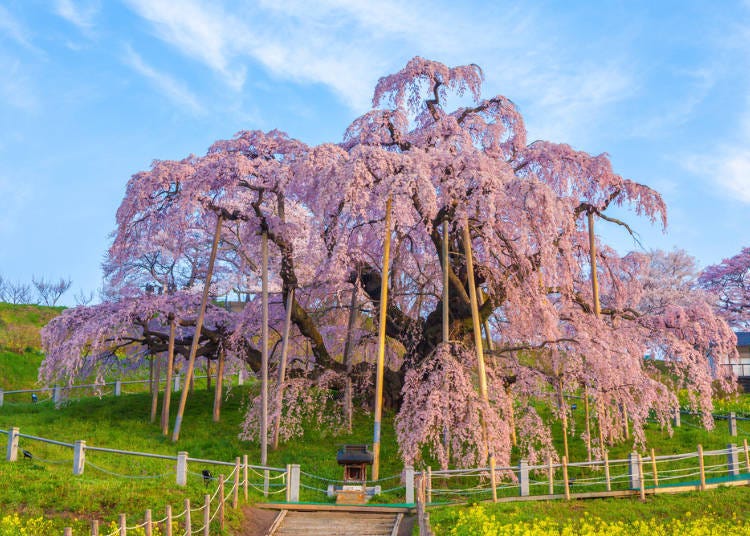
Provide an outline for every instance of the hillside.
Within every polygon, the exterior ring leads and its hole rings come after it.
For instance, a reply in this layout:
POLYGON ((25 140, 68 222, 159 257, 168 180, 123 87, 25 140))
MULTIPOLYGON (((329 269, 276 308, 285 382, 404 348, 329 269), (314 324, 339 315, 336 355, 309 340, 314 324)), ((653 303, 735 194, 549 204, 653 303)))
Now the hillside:
POLYGON ((36 385, 38 368, 43 358, 41 350, 40 329, 61 312, 64 307, 50 307, 34 305, 16 305, 0 302, 0 389, 18 389, 34 387, 36 385))

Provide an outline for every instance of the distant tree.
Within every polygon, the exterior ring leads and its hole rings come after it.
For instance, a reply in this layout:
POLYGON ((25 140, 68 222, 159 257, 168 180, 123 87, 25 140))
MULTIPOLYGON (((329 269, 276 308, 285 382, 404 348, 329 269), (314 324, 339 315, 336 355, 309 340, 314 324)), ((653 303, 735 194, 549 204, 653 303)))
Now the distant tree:
POLYGON ((16 281, 16 282, 7 281, 4 286, 5 290, 5 300, 13 304, 27 304, 32 302, 32 296, 31 287, 27 284, 16 281))
POLYGON ((60 278, 57 282, 40 277, 32 276, 32 282, 37 292, 39 303, 49 306, 55 306, 64 293, 69 289, 72 283, 71 279, 60 278))
POLYGON ((738 254, 715 265, 708 266, 700 275, 700 283, 704 287, 717 295, 717 306, 720 312, 732 326, 738 329, 750 329, 750 247, 744 247, 738 254))
POLYGON ((74 298, 77 306, 84 306, 89 305, 93 301, 94 297, 94 292, 92 291, 87 294, 83 289, 79 289, 79 291, 75 294, 74 298))

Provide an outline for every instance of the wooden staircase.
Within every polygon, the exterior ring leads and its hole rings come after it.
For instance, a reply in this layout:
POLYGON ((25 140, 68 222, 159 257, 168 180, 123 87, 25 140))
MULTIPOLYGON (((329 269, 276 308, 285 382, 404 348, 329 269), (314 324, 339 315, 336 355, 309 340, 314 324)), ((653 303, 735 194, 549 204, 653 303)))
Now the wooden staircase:
POLYGON ((396 536, 403 514, 399 513, 368 513, 337 511, 298 511, 282 510, 267 534, 269 536, 314 536, 318 535, 345 536, 353 535, 362 536, 396 536))

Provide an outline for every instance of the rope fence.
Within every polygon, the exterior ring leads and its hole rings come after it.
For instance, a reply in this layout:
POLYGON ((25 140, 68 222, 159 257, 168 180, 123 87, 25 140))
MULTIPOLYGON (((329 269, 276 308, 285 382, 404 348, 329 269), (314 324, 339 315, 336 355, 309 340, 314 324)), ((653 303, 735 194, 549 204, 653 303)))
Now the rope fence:
MULTIPOLYGON (((156 383, 150 379, 138 379, 136 380, 118 380, 110 382, 61 386, 57 385, 30 389, 12 389, 8 390, 0 389, 0 408, 5 405, 5 397, 9 395, 31 395, 25 402, 36 403, 42 403, 51 402, 58 406, 74 391, 81 390, 89 390, 92 396, 120 396, 124 393, 123 386, 148 384, 156 383), (47 398, 43 400, 38 399, 40 394, 48 394, 47 398)), ((179 392, 182 387, 182 374, 176 373, 172 380, 172 392, 179 392)), ((237 374, 237 385, 244 385, 244 375, 241 370, 237 374)), ((206 375, 193 376, 193 380, 206 379, 206 375)), ((166 383, 166 379, 160 378, 158 382, 161 386, 166 383)))

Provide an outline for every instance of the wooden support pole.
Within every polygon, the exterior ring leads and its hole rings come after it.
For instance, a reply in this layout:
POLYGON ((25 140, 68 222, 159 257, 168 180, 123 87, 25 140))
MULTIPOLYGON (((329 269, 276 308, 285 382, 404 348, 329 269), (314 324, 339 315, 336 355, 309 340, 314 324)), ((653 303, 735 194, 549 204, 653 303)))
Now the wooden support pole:
POLYGON ((496 466, 494 456, 490 454, 489 459, 490 474, 491 480, 492 496, 493 502, 497 502, 498 499, 497 494, 496 466))
POLYGON ((567 406, 564 397, 563 384, 561 376, 558 380, 559 398, 559 405, 561 413, 561 418, 563 441, 564 452, 564 456, 567 460, 569 458, 568 441, 568 431, 567 410, 567 406))
POLYGON ((166 360, 166 381, 163 401, 162 405, 161 426, 163 435, 168 435, 169 425, 169 417, 172 387, 173 366, 174 360, 175 334, 176 326, 174 317, 171 313, 168 317, 170 326, 168 349, 166 360))
POLYGON ((444 219, 442 223, 442 312, 442 342, 446 344, 449 340, 449 271, 450 267, 449 248, 449 224, 447 219, 444 219))
POLYGON ((563 474, 564 492, 566 500, 570 500, 570 491, 568 471, 568 461, 566 456, 563 456, 562 463, 563 474))
POLYGON ((237 510, 239 499, 240 475, 241 465, 241 461, 240 457, 236 457, 235 462, 234 476, 232 496, 232 508, 237 510))
POLYGON ((626 406, 623 406, 623 415, 625 434, 626 439, 630 440, 629 422, 628 411, 626 406))
POLYGON ((63 536, 71 536, 73 535, 72 528, 70 527, 65 527, 64 530, 63 536))
POLYGON ((152 355, 152 361, 155 360, 155 367, 154 376, 152 384, 152 396, 151 407, 150 422, 155 423, 158 409, 158 401, 159 389, 161 374, 161 364, 162 358, 158 355, 152 355))
POLYGON ((294 300, 295 289, 293 287, 288 291, 285 314, 285 322, 282 335, 282 350, 279 365, 275 406, 276 410, 276 417, 274 421, 273 444, 273 449, 277 450, 279 442, 280 424, 282 416, 283 395, 289 343, 291 320, 291 316, 294 300))
POLYGON ((209 494, 204 495, 203 520, 203 536, 210 536, 210 508, 211 498, 209 494))
POLYGON ((431 468, 429 465, 427 468, 427 479, 425 484, 426 488, 426 492, 427 504, 432 504, 432 473, 431 468))
POLYGON ((185 517, 184 526, 186 534, 192 534, 191 510, 191 505, 189 499, 184 499, 184 511, 185 517))
POLYGON ((606 483, 606 490, 611 492, 610 464, 609 464, 608 453, 605 451, 603 456, 604 460, 605 479, 606 483))
POLYGON ((599 289, 597 273, 597 266, 596 255, 597 257, 596 243, 594 231, 594 216, 593 212, 588 212, 588 228, 589 234, 590 256, 591 278, 594 309, 595 314, 598 318, 600 315, 600 308, 599 289))
POLYGON ((584 399, 585 415, 586 437, 587 461, 590 463, 592 460, 591 433, 590 418, 589 400, 588 393, 588 386, 584 386, 584 399))
POLYGON ((548 471, 549 495, 554 495, 554 470, 551 456, 548 456, 548 471))
POLYGON ((700 490, 705 492, 706 487, 705 466, 704 462, 704 458, 703 447, 699 444, 697 448, 699 461, 700 483, 700 490))
POLYGON ((247 503, 249 499, 249 493, 248 462, 248 456, 246 453, 243 457, 243 485, 244 499, 247 503))
POLYGON ((261 456, 261 465, 267 465, 268 438, 268 378, 269 356, 269 332, 268 319, 269 315, 268 276, 268 234, 266 230, 263 230, 262 237, 262 313, 261 336, 261 417, 260 422, 261 456))
POLYGON ((743 438, 743 445, 745 457, 746 465, 747 472, 750 473, 750 450, 748 446, 748 442, 747 438, 743 438))
POLYGON ((222 530, 224 529, 225 509, 225 478, 222 473, 219 477, 218 510, 218 514, 220 529, 222 530))
POLYGON ((347 428, 348 433, 352 433, 353 413, 353 400, 352 381, 351 377, 353 365, 353 344, 354 330, 356 327, 358 314, 357 293, 357 281, 355 281, 352 288, 347 328, 347 332, 344 349, 343 357, 344 365, 346 369, 345 390, 345 409, 347 428))
POLYGON ((656 458, 655 453, 655 449, 651 448, 650 456, 651 458, 652 469, 654 485, 655 488, 658 487, 658 475, 656 458))
POLYGON ((374 420, 372 480, 378 480, 379 476, 380 448, 384 370, 388 297, 389 268, 391 237, 391 213, 392 201, 389 196, 386 204, 384 228, 385 233, 379 309, 378 342, 378 353, 376 371, 375 411, 374 420))
POLYGON ((152 510, 147 509, 145 513, 144 530, 145 528, 145 536, 153 536, 152 510))
POLYGON ((637 457, 639 476, 639 486, 640 500, 645 502, 645 476, 642 457, 639 452, 637 457))
POLYGON ((123 512, 122 514, 119 514, 119 536, 126 536, 127 527, 126 520, 126 516, 123 512))
POLYGON ((165 510, 165 536, 173 536, 172 523, 173 523, 172 510, 171 505, 167 504, 165 510))
POLYGON ((219 351, 216 375, 216 385, 214 394, 213 413, 212 417, 214 422, 220 422, 220 418, 223 392, 223 379, 225 367, 225 352, 223 349, 219 351))
MULTIPOLYGON (((481 325, 479 314, 478 301, 475 282, 473 257, 470 232, 468 219, 465 219, 463 227, 463 240, 466 257, 468 286, 471 305, 473 330, 475 347, 477 358, 480 393, 482 399, 487 407, 489 407, 489 403, 487 383, 482 340, 481 325)), ((480 419, 483 434, 482 459, 486 459, 489 453, 488 434, 486 420, 483 412, 480 412, 480 419)))
POLYGON ((203 291, 199 314, 196 324, 191 345, 185 379, 185 388, 182 390, 177 414, 173 430, 172 441, 176 442, 179 438, 182 421, 189 391, 187 386, 191 384, 200 336, 203 325, 213 271, 221 232, 222 218, 221 214, 217 216, 217 223, 203 291))

